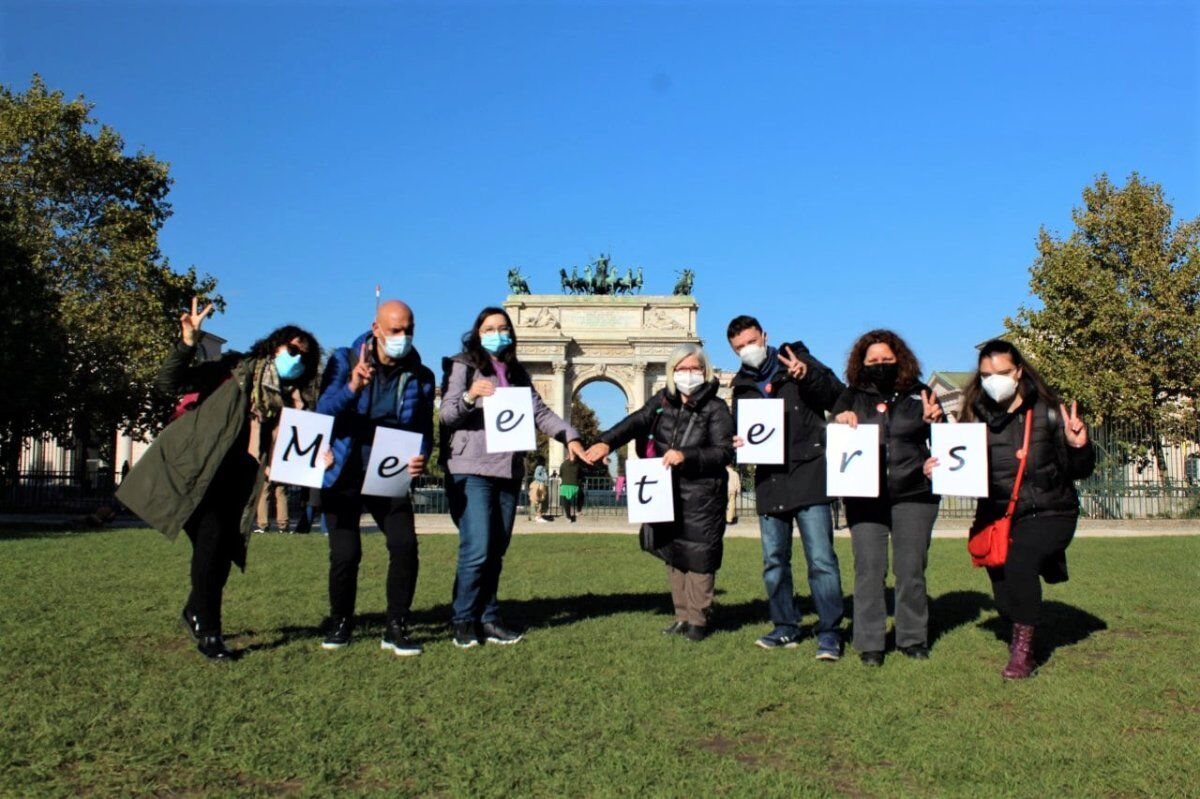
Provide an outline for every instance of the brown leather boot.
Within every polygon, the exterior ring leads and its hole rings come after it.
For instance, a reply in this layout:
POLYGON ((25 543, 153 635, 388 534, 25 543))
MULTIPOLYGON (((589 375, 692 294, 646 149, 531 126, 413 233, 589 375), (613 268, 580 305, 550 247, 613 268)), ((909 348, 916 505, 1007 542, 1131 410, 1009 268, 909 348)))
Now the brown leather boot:
POLYGON ((1035 668, 1035 663, 1033 650, 1034 632, 1035 628, 1031 625, 1014 623, 1012 631, 1012 641, 1010 649, 1010 659, 1002 674, 1002 678, 1011 680, 1028 678, 1032 676, 1035 668))

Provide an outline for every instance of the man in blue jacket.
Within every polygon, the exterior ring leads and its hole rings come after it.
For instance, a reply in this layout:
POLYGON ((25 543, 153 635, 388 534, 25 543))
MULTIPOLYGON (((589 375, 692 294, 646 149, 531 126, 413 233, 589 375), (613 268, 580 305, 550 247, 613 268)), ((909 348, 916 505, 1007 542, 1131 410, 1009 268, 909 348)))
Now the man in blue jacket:
POLYGON ((362 495, 362 486, 377 426, 416 432, 423 436, 421 454, 408 461, 407 474, 411 479, 421 475, 432 446, 435 378, 413 347, 414 319, 410 307, 393 299, 380 305, 370 331, 358 337, 350 347, 337 349, 329 358, 316 411, 335 417, 331 445, 333 460, 325 475, 322 494, 330 545, 330 630, 321 647, 339 650, 351 641, 361 553, 360 519, 364 510, 370 513, 385 535, 389 557, 387 580, 387 625, 381 647, 398 655, 418 655, 423 649, 410 638, 407 621, 418 573, 418 552, 411 495, 393 498, 362 495))

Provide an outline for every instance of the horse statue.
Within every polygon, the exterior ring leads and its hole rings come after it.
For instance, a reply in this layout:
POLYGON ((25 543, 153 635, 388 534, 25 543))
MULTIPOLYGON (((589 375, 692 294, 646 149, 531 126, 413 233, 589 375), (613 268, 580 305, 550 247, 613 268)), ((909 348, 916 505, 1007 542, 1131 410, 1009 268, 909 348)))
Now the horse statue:
POLYGON ((675 285, 672 294, 686 296, 691 295, 693 290, 694 276, 693 270, 687 269, 683 269, 679 279, 675 285))
POLYGON ((560 268, 560 279, 561 289, 564 294, 574 293, 575 289, 575 285, 565 269, 566 268, 560 268))
POLYGON ((521 274, 519 268, 509 268, 507 276, 510 294, 517 295, 527 295, 531 293, 527 280, 521 274))

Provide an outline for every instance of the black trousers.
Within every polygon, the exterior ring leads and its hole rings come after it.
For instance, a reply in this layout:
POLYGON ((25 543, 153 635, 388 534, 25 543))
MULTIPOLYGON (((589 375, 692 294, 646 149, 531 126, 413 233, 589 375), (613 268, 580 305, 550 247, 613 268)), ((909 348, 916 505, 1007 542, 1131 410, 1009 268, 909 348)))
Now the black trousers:
POLYGON ((1060 582, 1066 579, 1064 554, 1074 535, 1077 523, 1076 516, 1031 516, 1014 520, 1008 557, 1004 566, 988 568, 996 603, 1001 613, 1016 623, 1035 625, 1039 623, 1042 604, 1042 576, 1050 582, 1060 582))
POLYGON ((222 628, 222 595, 233 563, 244 555, 246 542, 241 530, 241 519, 250 501, 259 466, 239 441, 222 463, 204 496, 184 527, 193 547, 190 574, 192 587, 186 604, 198 618, 200 635, 220 635, 222 628))
POLYGON ((362 476, 343 475, 337 486, 322 491, 322 507, 325 514, 330 550, 329 596, 331 617, 352 617, 355 611, 359 568, 362 555, 360 523, 363 510, 369 512, 385 535, 389 557, 386 585, 388 619, 393 620, 405 619, 411 607, 419 568, 418 549, 413 510, 410 498, 394 498, 363 496, 359 492, 362 476))

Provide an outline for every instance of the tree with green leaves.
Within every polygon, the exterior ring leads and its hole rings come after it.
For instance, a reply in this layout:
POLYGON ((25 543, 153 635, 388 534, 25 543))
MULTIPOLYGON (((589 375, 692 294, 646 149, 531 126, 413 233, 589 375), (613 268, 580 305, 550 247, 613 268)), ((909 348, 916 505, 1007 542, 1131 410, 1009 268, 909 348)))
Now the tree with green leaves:
POLYGON ((196 295, 222 305, 214 278, 174 270, 158 248, 158 232, 170 214, 168 165, 145 152, 127 154, 119 133, 92 118, 93 105, 81 97, 68 101, 61 91, 51 91, 37 74, 25 93, 0 85, 0 257, 7 301, 0 327, 0 360, 7 398, 0 413, 0 467, 8 477, 14 473, 23 438, 53 435, 81 446, 108 446, 118 427, 143 432, 159 424, 171 398, 156 397, 152 389, 154 373, 178 328, 178 315, 196 295))
POLYGON ((1196 399, 1200 392, 1200 254, 1200 218, 1177 221, 1160 185, 1143 180, 1135 171, 1121 187, 1102 175, 1083 191, 1083 205, 1072 210, 1074 229, 1064 238, 1041 228, 1037 242, 1038 255, 1031 269, 1031 290, 1041 307, 1025 307, 1005 322, 1010 334, 1063 396, 1077 400, 1095 416, 1107 422, 1137 425, 1149 431, 1146 442, 1166 476, 1161 443, 1195 434, 1198 415, 1196 399))

